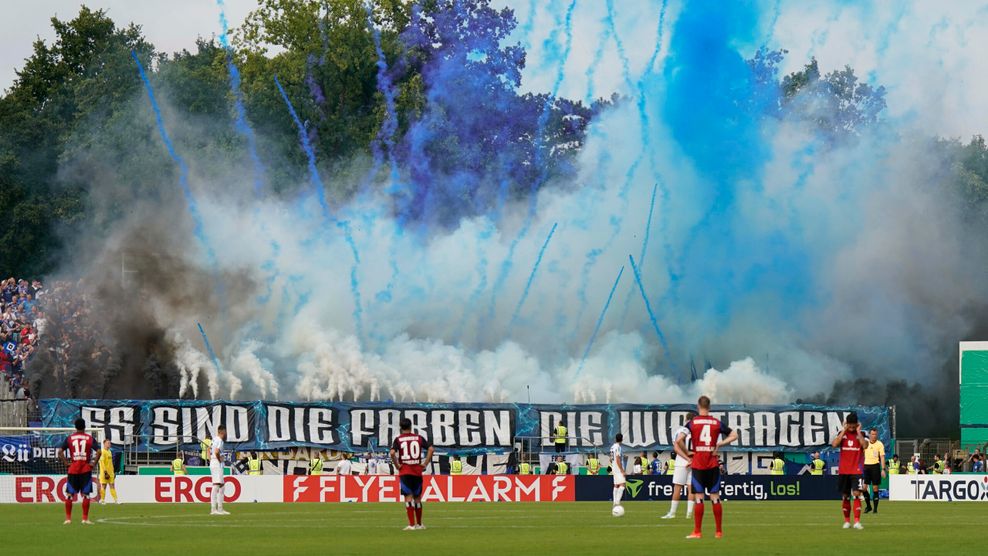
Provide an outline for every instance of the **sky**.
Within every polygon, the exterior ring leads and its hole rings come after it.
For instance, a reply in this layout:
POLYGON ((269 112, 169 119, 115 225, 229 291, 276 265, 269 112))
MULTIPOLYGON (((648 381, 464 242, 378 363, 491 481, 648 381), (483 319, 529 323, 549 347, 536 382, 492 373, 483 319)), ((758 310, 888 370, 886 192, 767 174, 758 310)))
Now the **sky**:
MULTIPOLYGON (((857 2, 809 0, 762 0, 761 34, 765 46, 790 50, 785 69, 792 71, 815 55, 825 72, 851 65, 861 77, 888 87, 889 115, 908 120, 944 136, 965 138, 988 129, 988 104, 981 101, 988 96, 988 57, 977 53, 988 52, 988 0, 857 2)), ((211 0, 135 1, 131 0, 89 0, 88 7, 106 10, 118 23, 137 22, 156 48, 167 53, 193 47, 197 36, 210 37, 219 30, 217 5, 211 0)), ((608 42, 598 65, 593 64, 599 38, 605 29, 607 1, 578 0, 572 15, 573 43, 559 91, 570 98, 583 98, 590 89, 597 96, 629 88, 621 79, 621 67, 613 40, 608 42)), ((53 38, 49 17, 71 18, 82 4, 77 0, 4 0, 5 17, 0 20, 0 89, 8 89, 37 37, 47 40, 53 38)), ((542 48, 557 47, 569 0, 494 0, 515 9, 520 28, 524 28, 533 5, 536 9, 526 41, 530 53, 523 86, 534 90, 551 91, 558 69, 545 62, 555 57, 542 55, 542 48)), ((615 24, 631 63, 631 74, 637 76, 652 52, 662 0, 613 1, 615 24)), ((231 26, 238 26, 250 10, 257 6, 257 0, 226 0, 226 10, 231 26)), ((668 2, 665 30, 672 28, 679 2, 668 2)), ((750 51, 760 45, 738 45, 750 51)))
MULTIPOLYGON (((16 71, 31 54, 33 43, 38 37, 49 42, 55 37, 50 22, 51 17, 67 20, 75 16, 83 4, 94 9, 104 9, 119 26, 132 22, 141 25, 146 36, 159 51, 172 52, 194 48, 197 36, 209 37, 219 32, 218 11, 216 3, 210 0, 91 0, 84 2, 77 0, 3 0, 1 4, 5 16, 0 19, 0 89, 6 90, 16 78, 16 71)), ((231 26, 240 26, 249 11, 257 6, 257 0, 225 0, 226 12, 231 26)))

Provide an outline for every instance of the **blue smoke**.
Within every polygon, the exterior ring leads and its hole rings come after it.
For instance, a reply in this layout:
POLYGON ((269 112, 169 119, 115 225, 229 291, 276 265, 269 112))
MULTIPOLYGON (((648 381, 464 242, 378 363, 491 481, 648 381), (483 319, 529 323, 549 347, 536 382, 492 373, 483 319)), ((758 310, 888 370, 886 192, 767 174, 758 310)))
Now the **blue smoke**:
POLYGON ((668 344, 664 335, 659 325, 644 288, 639 270, 632 255, 629 255, 629 261, 633 271, 634 277, 643 301, 651 324, 662 346, 667 361, 671 366, 672 360, 668 344))
POLYGON ((215 0, 220 11, 219 18, 222 29, 219 40, 226 53, 226 63, 230 80, 230 87, 234 100, 236 119, 235 129, 246 139, 248 152, 254 167, 254 186, 255 194, 259 196, 263 193, 265 169, 257 151, 256 138, 254 132, 247 119, 241 91, 241 79, 239 71, 233 60, 233 50, 228 40, 228 23, 225 13, 224 0, 215 0))
POLYGON ((297 128, 300 144, 307 158, 311 186, 315 189, 324 217, 343 231, 345 240, 350 249, 354 261, 350 273, 350 289, 354 304, 353 315, 355 329, 361 344, 365 343, 363 327, 363 310, 361 302, 360 287, 357 273, 360 261, 360 256, 349 222, 345 220, 340 220, 333 216, 325 197, 325 186, 319 174, 314 151, 305 128, 280 82, 277 76, 274 76, 274 81, 279 92, 286 105, 297 128))
POLYGON ((510 320, 506 337, 511 337, 510 332, 518 318, 521 310, 529 294, 538 270, 548 246, 556 230, 558 223, 554 223, 549 232, 543 244, 540 249, 537 257, 527 281, 522 294, 514 311, 510 320))
POLYGON ((196 325, 200 333, 204 343, 204 345, 218 375, 222 373, 220 362, 214 350, 202 325, 197 320, 196 325))
POLYGON ((615 292, 621 279, 625 267, 622 265, 606 299, 605 303, 597 320, 595 326, 584 351, 579 365, 575 374, 575 378, 578 378, 584 367, 592 347, 603 323, 615 292))
POLYGON ((331 220, 333 219, 332 213, 326 199, 324 186, 318 170, 315 153, 310 141, 306 128, 297 113, 287 94, 281 84, 277 76, 275 74, 274 82, 281 96, 287 107, 292 119, 298 130, 298 135, 300 144, 307 158, 307 164, 311 186, 316 195, 319 204, 325 217, 331 220))
POLYGON ((195 198, 188 181, 189 170, 186 164, 176 151, 164 125, 162 115, 149 80, 144 68, 135 52, 131 50, 131 55, 137 67, 141 79, 143 83, 153 110, 158 131, 161 138, 170 156, 179 168, 179 182, 182 189, 189 213, 193 221, 193 233, 205 250, 209 264, 215 267, 217 261, 212 247, 206 237, 204 230, 204 223, 195 198))

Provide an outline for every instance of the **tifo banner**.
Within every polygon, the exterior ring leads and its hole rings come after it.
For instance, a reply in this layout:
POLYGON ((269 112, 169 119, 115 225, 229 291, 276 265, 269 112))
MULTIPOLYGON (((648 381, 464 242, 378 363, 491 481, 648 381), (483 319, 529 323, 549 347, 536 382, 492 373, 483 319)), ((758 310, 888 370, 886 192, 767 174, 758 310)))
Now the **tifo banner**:
MULTIPOLYGON (((43 427, 69 427, 81 415, 91 427, 105 428, 108 438, 116 445, 137 444, 140 449, 156 450, 175 449, 177 444, 194 450, 201 438, 221 424, 227 426, 227 446, 236 450, 273 450, 302 447, 318 447, 353 452, 384 450, 398 433, 398 422, 405 417, 442 452, 473 453, 509 451, 519 437, 537 438, 546 447, 553 445, 552 432, 560 421, 568 427, 568 450, 588 452, 608 445, 619 431, 624 435, 624 445, 633 450, 669 450, 674 431, 685 422, 690 405, 586 405, 375 403, 318 403, 201 401, 74 400, 42 399, 43 427)), ((714 415, 739 432, 739 442, 730 449, 744 451, 808 451, 828 446, 849 411, 857 411, 865 427, 878 429, 880 438, 887 441, 891 436, 889 410, 883 407, 829 407, 810 405, 778 406, 728 406, 715 406, 714 415)))
MULTIPOLYGON (((576 499, 575 476, 495 475, 424 475, 423 480, 423 490, 422 501, 427 502, 570 502, 576 499)), ((284 476, 284 502, 397 502, 403 500, 400 490, 399 477, 382 475, 374 476, 284 476)))
MULTIPOLYGON (((727 475, 722 477, 721 488, 721 497, 726 500, 830 500, 839 498, 836 476, 771 476, 727 475)), ((667 475, 655 476, 631 476, 626 477, 625 501, 641 501, 670 500, 674 487, 671 482, 672 477, 667 475)), ((607 501, 612 500, 613 478, 606 476, 576 476, 576 501, 607 501)))
POLYGON ((957 501, 988 502, 988 475, 978 474, 951 474, 947 475, 893 475, 889 477, 889 500, 912 501, 934 501, 953 502, 957 501))

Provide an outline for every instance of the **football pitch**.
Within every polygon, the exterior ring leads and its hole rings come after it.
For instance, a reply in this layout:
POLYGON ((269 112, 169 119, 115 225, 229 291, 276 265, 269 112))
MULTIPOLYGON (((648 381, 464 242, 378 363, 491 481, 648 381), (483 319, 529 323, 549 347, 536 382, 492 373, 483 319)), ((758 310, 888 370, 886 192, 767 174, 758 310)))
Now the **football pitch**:
POLYGON ((538 554, 619 553, 632 549, 636 555, 656 552, 697 553, 715 550, 723 554, 833 554, 845 547, 859 554, 906 554, 939 552, 972 553, 985 549, 988 504, 966 503, 882 502, 880 515, 863 515, 864 530, 841 530, 840 501, 820 502, 726 502, 725 507, 725 538, 715 540, 712 511, 705 514, 703 540, 685 540, 693 525, 684 516, 684 505, 675 521, 658 519, 668 508, 668 502, 627 502, 625 517, 612 518, 609 503, 432 503, 425 506, 426 531, 404 531, 405 512, 402 504, 227 504, 230 516, 208 516, 208 505, 124 504, 92 507, 92 527, 79 524, 81 508, 76 505, 73 525, 65 525, 62 505, 0 505, 0 530, 5 554, 73 554, 80 550, 104 554, 255 554, 278 553, 309 554, 454 554, 525 553, 538 554))

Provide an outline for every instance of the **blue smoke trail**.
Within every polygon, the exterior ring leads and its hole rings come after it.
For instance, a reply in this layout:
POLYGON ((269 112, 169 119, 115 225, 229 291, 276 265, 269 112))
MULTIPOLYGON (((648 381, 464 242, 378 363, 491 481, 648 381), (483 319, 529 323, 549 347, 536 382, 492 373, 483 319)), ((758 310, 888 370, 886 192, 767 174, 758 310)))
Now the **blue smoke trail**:
MULTIPOLYGON (((215 267, 216 259, 214 252, 204 233, 204 224, 195 199, 188 181, 189 170, 183 159, 179 156, 174 147, 164 125, 162 115, 148 77, 135 51, 131 51, 131 56, 137 66, 139 74, 149 98, 154 114, 159 134, 170 156, 179 168, 179 182, 190 214, 193 220, 194 230, 194 235, 204 248, 207 256, 208 262, 215 267)), ((222 284, 218 285, 222 293, 222 284)))
MULTIPOLYGON (((551 93, 547 97, 538 121, 534 148, 535 152, 535 166, 540 169, 540 174, 537 180, 532 183, 529 190, 529 210, 523 225, 509 247, 508 253, 501 265, 499 273, 492 288, 491 298, 486 319, 482 318, 478 329, 482 329, 485 322, 493 318, 495 310, 497 297, 504 284, 513 265, 513 259, 518 244, 527 236, 536 212, 539 186, 547 179, 548 165, 542 160, 543 152, 542 143, 546 126, 551 114, 551 109, 562 83, 565 73, 565 66, 571 52, 572 42, 572 17, 576 4, 576 0, 572 0, 566 11, 564 30, 565 36, 565 44, 551 93)), ((551 44, 555 41, 549 40, 546 44, 551 44)))
MULTIPOLYGON (((365 2, 364 6, 367 16, 367 25, 371 32, 377 58, 377 88, 385 100, 386 116, 378 132, 376 140, 372 145, 373 163, 362 189, 369 185, 386 158, 390 169, 390 180, 388 191, 393 194, 399 193, 400 176, 396 159, 394 155, 395 137, 398 127, 395 89, 388 71, 388 64, 383 50, 380 31, 374 24, 372 8, 365 2), (385 148, 382 154, 380 146, 382 142, 385 148)), ((391 275, 383 290, 377 293, 375 298, 378 302, 387 303, 392 300, 394 284, 398 281, 399 269, 397 258, 399 239, 403 234, 401 218, 396 219, 395 235, 391 239, 388 254, 391 275)))
POLYGON ((204 329, 202 325, 197 320, 196 324, 204 342, 205 347, 216 369, 218 376, 222 372, 219 360, 216 354, 211 345, 204 329))
POLYGON ((304 127, 277 76, 274 76, 274 82, 283 99, 298 130, 300 143, 307 156, 310 181, 317 192, 319 201, 325 217, 343 230, 346 243, 350 249, 354 262, 351 267, 350 280, 350 288, 354 303, 353 317, 358 339, 363 346, 365 342, 362 319, 363 312, 359 287, 357 272, 360 261, 359 252, 353 237, 351 228, 348 221, 336 219, 331 213, 325 198, 325 188, 316 165, 315 154, 304 127))
MULTIPOLYGON (((387 158, 390 166, 392 186, 398 181, 398 169, 394 154, 395 136, 398 126, 395 89, 388 73, 388 64, 383 50, 380 31, 374 24, 372 10, 369 4, 365 4, 365 9, 367 13, 367 23, 372 35, 377 59, 376 63, 377 69, 377 88, 385 99, 386 116, 377 135, 377 141, 384 144, 387 158)), ((375 153, 375 161, 379 161, 380 153, 375 153)))
POLYGON ((669 348, 664 335, 660 328, 642 283, 639 270, 635 263, 633 256, 629 254, 629 259, 638 288, 641 295, 651 323, 659 339, 667 359, 671 363, 672 359, 670 353, 669 348))
POLYGON ((596 338, 603 323, 614 294, 623 274, 624 266, 622 265, 609 293, 605 303, 597 321, 581 359, 580 363, 574 376, 578 378, 583 369, 596 338))
POLYGON ((509 322, 508 332, 506 336, 510 338, 510 331, 515 323, 526 300, 529 294, 537 272, 544 255, 557 227, 558 223, 554 223, 539 252, 520 299, 509 322))
POLYGON ((274 75, 274 82, 298 130, 299 141, 306 155, 311 185, 317 194, 317 198, 324 215, 329 219, 333 219, 332 215, 325 196, 324 186, 317 167, 315 153, 311 144, 305 127, 276 75, 274 75))
POLYGON ((613 38, 622 68, 622 74, 629 89, 634 87, 630 77, 630 62, 624 47, 623 42, 620 36, 617 32, 616 25, 614 18, 614 5, 613 0, 606 0, 606 12, 605 21, 610 29, 612 38, 613 38))
MULTIPOLYGON (((656 183, 653 187, 647 221, 643 236, 643 240, 639 258, 640 270, 645 266, 645 256, 647 251, 657 192, 658 184, 656 183)), ((634 288, 632 287, 627 293, 619 322, 623 324, 627 315, 630 306, 630 302, 634 288)))
MULTIPOLYGON (((622 204, 621 215, 627 211, 628 201, 628 193, 633 183, 635 174, 648 154, 652 171, 657 180, 655 186, 661 185, 664 200, 668 198, 668 191, 658 173, 658 165, 655 158, 649 134, 651 130, 646 103, 647 96, 646 80, 657 59, 662 47, 667 0, 662 1, 658 19, 655 44, 641 76, 633 87, 638 91, 636 105, 638 111, 641 148, 626 173, 619 194, 622 204)), ((577 297, 580 303, 570 336, 575 337, 588 303, 586 292, 590 281, 590 275, 601 254, 610 248, 621 232, 623 218, 612 218, 610 222, 612 227, 612 232, 602 247, 592 248, 587 252, 582 270, 577 297)), ((607 5, 606 27, 615 40, 622 67, 623 77, 627 84, 631 87, 630 63, 627 57, 614 20, 613 1, 608 0, 607 5)), ((632 290, 628 291, 621 320, 622 322, 629 306, 632 290)), ((648 223, 650 227, 655 198, 654 189, 648 223)))
POLYGON ((265 173, 264 166, 258 155, 255 134, 247 119, 242 97, 240 73, 233 60, 233 50, 228 41, 228 23, 225 13, 224 0, 215 0, 220 11, 219 18, 222 29, 219 40, 226 53, 226 62, 229 75, 230 86, 235 102, 236 123, 235 127, 238 132, 246 138, 248 153, 252 161, 254 169, 254 186, 255 194, 260 196, 263 190, 263 177, 265 173))

